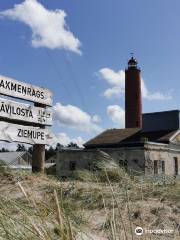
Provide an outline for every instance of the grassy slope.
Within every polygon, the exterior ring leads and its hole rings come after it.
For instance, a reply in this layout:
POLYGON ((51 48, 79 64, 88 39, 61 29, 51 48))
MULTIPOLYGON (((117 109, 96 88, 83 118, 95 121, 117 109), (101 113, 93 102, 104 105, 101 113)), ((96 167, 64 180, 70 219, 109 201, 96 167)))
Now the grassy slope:
POLYGON ((8 239, 12 240, 17 239, 60 239, 64 240, 77 239, 91 239, 95 240, 112 239, 112 240, 123 239, 180 239, 180 187, 179 183, 168 186, 156 186, 150 183, 142 185, 133 180, 125 173, 121 174, 118 183, 110 181, 108 177, 110 173, 107 174, 105 182, 100 182, 101 177, 85 172, 83 178, 87 182, 77 181, 61 182, 52 177, 3 171, 0 171, 0 239, 8 239), (137 225, 149 229, 165 228, 174 230, 173 235, 146 235, 137 238, 134 234, 134 230, 137 225))

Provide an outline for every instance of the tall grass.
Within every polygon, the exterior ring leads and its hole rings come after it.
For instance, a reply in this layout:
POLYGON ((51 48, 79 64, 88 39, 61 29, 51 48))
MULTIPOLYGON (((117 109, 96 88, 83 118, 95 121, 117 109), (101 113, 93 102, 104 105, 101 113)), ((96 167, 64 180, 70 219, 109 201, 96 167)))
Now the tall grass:
MULTIPOLYGON (((151 182, 138 182, 136 176, 131 176, 110 159, 110 162, 106 157, 105 161, 99 162, 96 168, 93 172, 85 171, 77 171, 75 175, 78 180, 72 180, 68 182, 60 182, 55 178, 39 175, 33 175, 29 173, 19 173, 9 170, 0 172, 0 239, 21 240, 29 240, 34 239, 51 240, 62 239, 60 240, 100 239, 101 234, 105 239, 114 240, 132 240, 136 239, 134 231, 137 225, 146 228, 169 227, 174 229, 174 236, 162 236, 162 239, 178 239, 179 230, 179 207, 178 202, 180 198, 180 193, 179 182, 172 186, 158 186, 151 182), (90 220, 94 214, 97 214, 98 227, 95 231, 90 220), (170 208, 169 216, 164 212, 170 208), (96 237, 91 235, 94 230, 96 237), (102 220, 98 220, 101 216, 102 220), (171 223, 168 222, 169 218, 171 223)), ((144 235, 140 239, 156 239, 156 236, 144 235)))

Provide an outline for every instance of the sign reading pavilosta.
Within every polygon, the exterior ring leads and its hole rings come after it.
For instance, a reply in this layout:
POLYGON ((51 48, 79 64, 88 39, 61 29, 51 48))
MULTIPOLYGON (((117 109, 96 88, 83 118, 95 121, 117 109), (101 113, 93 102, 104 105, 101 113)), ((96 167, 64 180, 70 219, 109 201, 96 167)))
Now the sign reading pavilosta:
POLYGON ((34 102, 40 103, 47 106, 52 106, 52 92, 47 89, 38 87, 25 83, 12 79, 8 77, 2 76, 0 74, 0 94, 9 96, 21 99, 28 100, 34 102))
POLYGON ((29 122, 36 123, 44 125, 52 125, 52 111, 50 108, 46 109, 45 108, 35 107, 31 105, 22 103, 18 103, 7 99, 4 99, 0 98, 0 117, 4 118, 5 119, 17 120, 25 122, 29 122))
POLYGON ((39 144, 43 145, 47 145, 51 144, 52 140, 52 136, 48 130, 44 126, 48 125, 48 126, 52 125, 52 113, 51 109, 46 107, 52 106, 52 93, 47 89, 38 87, 9 78, 8 77, 0 76, 0 94, 8 96, 15 98, 26 100, 35 103, 39 106, 35 106, 28 104, 16 102, 8 99, 0 98, 0 141, 15 142, 21 142, 30 144, 35 145, 39 144))

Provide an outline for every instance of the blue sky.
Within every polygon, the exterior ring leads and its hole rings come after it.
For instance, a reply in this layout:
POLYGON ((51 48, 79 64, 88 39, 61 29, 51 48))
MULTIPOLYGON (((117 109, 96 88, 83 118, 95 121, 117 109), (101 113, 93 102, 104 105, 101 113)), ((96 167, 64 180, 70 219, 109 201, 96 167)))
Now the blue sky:
POLYGON ((85 141, 94 136, 103 129, 117 127, 123 127, 124 117, 124 70, 131 52, 135 54, 142 72, 143 98, 143 112, 149 112, 173 109, 179 109, 180 92, 179 83, 180 59, 180 17, 179 13, 180 5, 179 0, 138 1, 128 0, 93 0, 89 1, 79 0, 74 1, 46 0, 28 0, 24 1, 12 0, 2 0, 0 4, 0 29, 1 33, 0 48, 0 74, 51 89, 54 94, 54 102, 55 120, 53 130, 58 136, 59 140, 65 143, 73 139, 79 143, 85 141), (56 9, 63 10, 57 12, 56 9))

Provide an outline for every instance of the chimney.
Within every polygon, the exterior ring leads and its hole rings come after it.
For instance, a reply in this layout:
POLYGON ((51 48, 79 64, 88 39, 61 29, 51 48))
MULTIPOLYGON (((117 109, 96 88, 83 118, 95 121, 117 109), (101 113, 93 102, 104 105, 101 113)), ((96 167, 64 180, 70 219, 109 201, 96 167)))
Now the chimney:
POLYGON ((142 128, 142 108, 141 89, 141 78, 140 74, 141 72, 139 68, 137 66, 137 60, 132 56, 130 60, 128 62, 128 67, 125 71, 125 128, 142 128))

